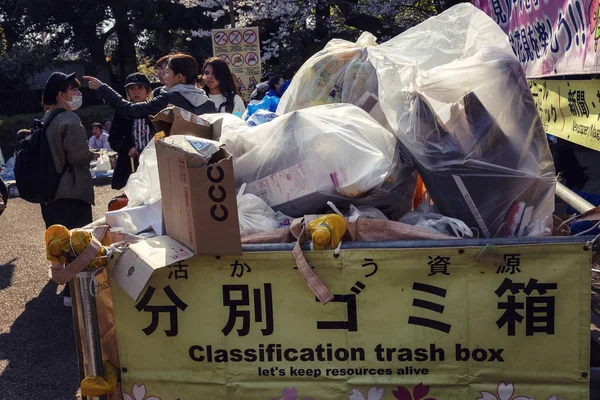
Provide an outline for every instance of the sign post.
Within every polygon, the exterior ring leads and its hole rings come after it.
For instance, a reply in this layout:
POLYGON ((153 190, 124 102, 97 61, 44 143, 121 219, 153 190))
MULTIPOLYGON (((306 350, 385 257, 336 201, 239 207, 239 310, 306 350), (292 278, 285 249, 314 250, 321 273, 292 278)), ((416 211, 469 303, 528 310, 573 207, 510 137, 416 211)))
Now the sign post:
POLYGON ((233 74, 241 94, 247 100, 262 76, 261 71, 260 48, 259 34, 257 26, 249 28, 221 29, 212 31, 213 55, 222 59, 228 64, 233 74))

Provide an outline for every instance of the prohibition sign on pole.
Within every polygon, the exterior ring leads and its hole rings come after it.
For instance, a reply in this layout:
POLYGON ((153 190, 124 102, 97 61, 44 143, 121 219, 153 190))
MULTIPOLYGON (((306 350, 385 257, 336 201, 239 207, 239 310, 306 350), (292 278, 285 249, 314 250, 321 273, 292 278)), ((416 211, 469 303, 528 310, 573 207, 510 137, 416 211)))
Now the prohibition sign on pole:
POLYGON ((256 41, 257 37, 256 33, 252 30, 249 30, 244 33, 244 41, 248 44, 252 44, 256 41))
POLYGON ((234 53, 231 57, 231 63, 234 67, 238 67, 242 66, 244 62, 244 58, 241 54, 237 53, 234 53))
POLYGON ((220 58, 228 64, 230 63, 229 56, 225 54, 221 54, 220 56, 219 54, 219 58, 220 58))
POLYGON ((228 41, 227 34, 223 32, 217 32, 214 38, 215 43, 220 46, 223 46, 228 43, 226 42, 228 41))
POLYGON ((242 36, 241 32, 237 31, 232 31, 229 35, 229 40, 231 44, 235 45, 240 44, 242 40, 242 36))
POLYGON ((249 52, 248 54, 247 52, 245 59, 246 63, 250 66, 253 66, 257 64, 258 62, 258 58, 257 54, 253 52, 249 52))

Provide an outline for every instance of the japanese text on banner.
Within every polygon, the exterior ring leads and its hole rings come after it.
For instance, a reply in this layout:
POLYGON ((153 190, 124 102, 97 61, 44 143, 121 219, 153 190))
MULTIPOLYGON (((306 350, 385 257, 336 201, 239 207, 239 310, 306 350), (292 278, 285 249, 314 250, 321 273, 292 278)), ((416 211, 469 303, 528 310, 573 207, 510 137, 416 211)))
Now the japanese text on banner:
POLYGON ((549 134, 595 150, 600 151, 600 81, 594 80, 584 80, 580 81, 568 80, 530 80, 529 85, 545 131, 549 134))
POLYGON ((334 300, 324 307, 315 299, 288 253, 246 253, 240 257, 195 257, 155 272, 137 303, 116 286, 113 290, 118 339, 125 392, 143 383, 149 394, 161 398, 274 399, 293 389, 299 397, 323 400, 369 398, 366 393, 378 392, 378 400, 411 400, 410 393, 425 393, 431 399, 505 398, 497 393, 512 389, 515 396, 540 399, 587 399, 589 382, 589 255, 580 244, 554 245, 540 246, 498 247, 504 265, 494 266, 473 261, 481 248, 410 249, 396 250, 344 251, 337 260, 329 252, 307 253, 309 262, 334 293, 334 300))
POLYGON ((496 21, 508 36, 513 50, 529 78, 560 75, 599 73, 600 69, 600 56, 598 45, 600 37, 600 12, 598 0, 473 0, 473 4, 485 12, 496 21))

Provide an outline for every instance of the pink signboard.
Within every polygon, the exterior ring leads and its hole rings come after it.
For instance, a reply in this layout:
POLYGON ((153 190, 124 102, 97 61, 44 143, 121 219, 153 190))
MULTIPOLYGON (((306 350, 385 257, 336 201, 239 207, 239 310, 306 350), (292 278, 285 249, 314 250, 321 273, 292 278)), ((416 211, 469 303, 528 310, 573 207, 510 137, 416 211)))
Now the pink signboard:
POLYGON ((472 0, 473 4, 485 12, 501 26, 508 36, 513 49, 523 66, 528 78, 532 78, 559 75, 591 74, 600 73, 600 42, 600 0, 472 0))

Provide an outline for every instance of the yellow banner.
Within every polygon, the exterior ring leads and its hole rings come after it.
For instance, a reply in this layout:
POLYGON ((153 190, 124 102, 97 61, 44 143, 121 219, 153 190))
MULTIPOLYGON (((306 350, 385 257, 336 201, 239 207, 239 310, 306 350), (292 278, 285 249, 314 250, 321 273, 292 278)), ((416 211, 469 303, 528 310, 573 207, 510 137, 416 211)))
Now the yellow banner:
POLYGON ((590 254, 579 244, 497 247, 506 264, 500 268, 474 261, 481 248, 346 250, 336 259, 331 252, 308 252, 307 259, 336 296, 327 306, 319 304, 296 268, 291 252, 247 253, 238 257, 197 257, 156 271, 136 303, 115 284, 112 288, 125 399, 298 400, 430 400, 534 398, 538 400, 588 400, 589 385, 590 254))
POLYGON ((600 81, 596 80, 529 80, 529 84, 544 127, 547 133, 589 148, 600 151, 600 81))

